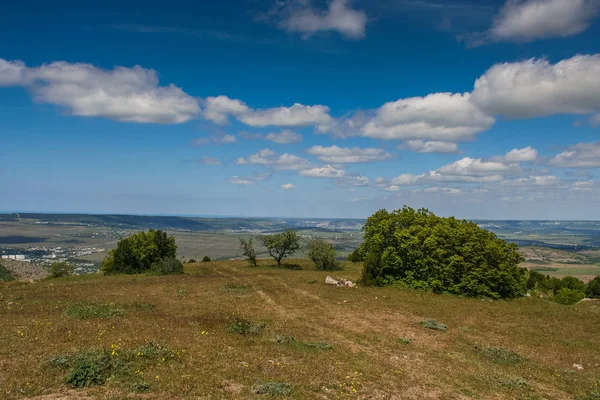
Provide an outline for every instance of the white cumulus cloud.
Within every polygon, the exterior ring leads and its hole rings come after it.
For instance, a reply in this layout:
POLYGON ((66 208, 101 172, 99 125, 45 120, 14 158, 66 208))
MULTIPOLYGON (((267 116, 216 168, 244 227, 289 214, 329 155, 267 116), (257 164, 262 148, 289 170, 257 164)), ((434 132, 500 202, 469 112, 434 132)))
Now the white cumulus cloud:
POLYGON ((489 32, 490 39, 494 41, 503 41, 526 42, 544 38, 573 36, 586 30, 599 11, 599 0, 508 0, 496 18, 492 27, 489 32))
POLYGON ((284 183, 281 187, 281 189, 286 190, 292 190, 296 188, 297 187, 293 184, 289 183, 285 184, 284 183))
POLYGON ((160 86, 157 72, 137 65, 130 68, 118 66, 110 70, 101 69, 90 64, 61 62, 55 62, 37 67, 28 67, 20 61, 7 61, 0 58, 0 86, 24 86, 33 94, 35 101, 61 106, 72 115, 91 117, 102 117, 125 122, 174 124, 186 122, 198 116, 201 110, 197 100, 175 85, 160 86))
POLYGON ((520 149, 515 148, 507 153, 503 156, 493 158, 494 161, 509 163, 513 163, 535 161, 538 157, 538 153, 535 149, 530 146, 520 149))
POLYGON ((428 153, 455 153, 458 151, 458 147, 457 143, 448 142, 440 141, 426 141, 418 139, 406 141, 404 145, 401 145, 397 148, 402 149, 408 149, 415 152, 428 153))
POLYGON ((327 178, 341 178, 345 176, 345 171, 340 169, 335 168, 329 164, 325 166, 302 170, 299 173, 299 175, 308 177, 327 178))
POLYGON ((285 130, 280 132, 272 132, 265 135, 265 139, 278 144, 289 144, 298 143, 303 140, 302 135, 301 135, 289 130, 285 130))
POLYGON ((592 114, 600 111, 600 54, 593 55, 578 55, 553 64, 544 59, 531 59, 520 62, 497 64, 492 67, 475 82, 475 87, 471 97, 472 102, 487 112, 493 115, 501 115, 507 118, 528 118, 546 116, 557 114, 592 114))
POLYGON ((363 136, 379 139, 392 140, 401 140, 419 139, 439 141, 455 141, 473 138, 477 134, 490 128, 495 122, 495 118, 479 109, 470 99, 470 94, 435 93, 422 97, 415 97, 403 99, 387 103, 377 109, 375 117, 368 121, 362 128, 363 136))
POLYGON ((242 101, 224 96, 219 96, 215 97, 209 97, 203 100, 204 108, 203 117, 217 124, 226 124, 229 120, 229 116, 233 116, 241 122, 249 126, 254 127, 280 126, 285 127, 297 127, 313 125, 321 126, 324 129, 333 122, 333 118, 329 115, 329 107, 321 105, 317 105, 309 106, 296 103, 289 107, 279 107, 263 109, 253 109, 249 107, 242 101))
POLYGON ((384 150, 375 148, 360 148, 356 147, 352 148, 341 148, 335 145, 330 147, 314 146, 308 150, 308 153, 314 155, 320 160, 327 163, 341 164, 352 163, 361 163, 391 159, 392 155, 384 150))

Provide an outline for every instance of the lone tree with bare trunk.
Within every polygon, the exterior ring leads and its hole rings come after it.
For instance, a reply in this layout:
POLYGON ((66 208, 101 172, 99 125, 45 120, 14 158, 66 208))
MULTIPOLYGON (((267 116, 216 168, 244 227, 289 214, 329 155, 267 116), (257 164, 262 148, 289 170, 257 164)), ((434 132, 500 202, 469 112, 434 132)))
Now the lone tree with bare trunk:
POLYGON ((281 267, 281 262, 283 258, 290 256, 300 249, 300 238, 297 231, 288 229, 283 232, 277 234, 267 235, 262 237, 263 244, 267 249, 269 253, 277 262, 278 267, 281 267))

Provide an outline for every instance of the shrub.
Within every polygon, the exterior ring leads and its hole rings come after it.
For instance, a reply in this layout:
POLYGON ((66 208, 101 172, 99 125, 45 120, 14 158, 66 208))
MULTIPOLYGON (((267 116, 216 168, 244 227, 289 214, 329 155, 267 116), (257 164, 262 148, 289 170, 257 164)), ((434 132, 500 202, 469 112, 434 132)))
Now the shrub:
POLYGON ((11 281, 15 280, 15 278, 9 270, 5 268, 1 263, 0 266, 0 281, 8 282, 11 281))
POLYGON ((342 264, 336 260, 336 249, 329 243, 322 239, 313 239, 308 243, 307 248, 308 252, 307 255, 314 263, 317 270, 326 270, 333 271, 342 269, 342 264))
POLYGON ((588 283, 585 293, 587 297, 592 298, 600 298, 600 276, 598 276, 588 283))
POLYGON ((586 295, 583 291, 572 289, 564 288, 559 290, 558 290, 551 300, 555 302, 564 305, 572 305, 577 303, 586 297, 586 295))
POLYGON ((55 262, 50 265, 50 271, 49 278, 58 278, 68 276, 73 274, 74 270, 72 266, 65 262, 55 262))
POLYGON ((448 293, 476 297, 483 296, 495 298, 515 298, 525 295, 525 270, 517 265, 523 260, 516 245, 508 243, 490 232, 480 228, 475 223, 457 219, 439 217, 425 209, 415 210, 406 206, 402 209, 390 213, 382 209, 369 218, 363 228, 365 239, 358 252, 365 255, 362 280, 365 284, 382 285, 392 282, 404 284, 408 287, 428 290, 438 293, 448 293))
POLYGON ((292 385, 288 383, 280 382, 269 382, 263 384, 255 385, 253 388, 253 393, 258 394, 283 395, 286 396, 292 394, 292 385))
POLYGON ((348 261, 355 263, 364 261, 364 255, 361 250, 361 248, 357 248, 351 253, 347 256, 348 261))
POLYGON ((148 272, 152 267, 155 264, 166 258, 175 258, 177 248, 174 237, 168 237, 165 231, 151 229, 147 232, 140 232, 120 240, 117 244, 117 248, 110 251, 108 255, 102 264, 101 269, 105 274, 134 274, 148 272))
POLYGON ((584 291, 586 287, 585 283, 579 279, 575 277, 571 276, 567 276, 561 279, 561 288, 571 289, 573 290, 584 291))
POLYGON ((246 259, 249 262, 250 266, 254 266, 255 267, 257 266, 256 253, 253 247, 252 241, 252 237, 248 241, 244 240, 246 239, 240 238, 240 248, 242 252, 242 254, 246 259))
POLYGON ((208 256, 204 256, 202 260, 202 262, 211 262, 211 258, 208 256))
POLYGON ((242 335, 248 335, 257 334, 261 332, 265 328, 266 324, 264 323, 255 323, 244 318, 236 317, 233 323, 230 324, 227 329, 230 333, 234 333, 242 335))
POLYGON ((434 320, 425 320, 420 322, 420 324, 426 328, 441 331, 447 331, 448 329, 447 325, 438 322, 434 320))
POLYGON ((189 259, 187 263, 189 264, 198 262, 194 259, 192 258, 190 259, 189 259))
POLYGON ((281 262, 283 258, 290 256, 300 249, 299 236, 297 231, 288 229, 281 233, 263 236, 262 239, 264 245, 267 249, 269 253, 277 262, 278 267, 281 267, 281 262))
POLYGON ((166 257, 157 262, 152 265, 150 272, 155 275, 176 275, 184 273, 184 267, 182 263, 177 259, 173 257, 166 257))

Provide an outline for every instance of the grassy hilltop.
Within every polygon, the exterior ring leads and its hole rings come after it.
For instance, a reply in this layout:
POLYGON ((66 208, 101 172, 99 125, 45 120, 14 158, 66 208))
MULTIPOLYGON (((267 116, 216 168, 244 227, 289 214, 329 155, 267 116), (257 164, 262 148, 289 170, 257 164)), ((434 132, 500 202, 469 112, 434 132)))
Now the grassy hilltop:
MULTIPOLYGON (((230 399, 265 398, 326 399, 346 398, 367 399, 600 399, 600 302, 585 302, 569 307, 534 298, 494 301, 439 295, 406 289, 366 287, 338 288, 323 284, 328 273, 316 271, 305 261, 295 261, 303 270, 276 269, 263 260, 261 268, 249 268, 244 260, 188 264, 183 276, 108 276, 94 275, 74 276, 29 284, 21 282, 0 284, 0 398, 71 399, 166 399, 230 399), (430 318, 448 327, 447 332, 426 328, 421 322, 430 318), (96 377, 103 384, 75 389, 68 385, 96 377)), ((356 280, 360 277, 360 264, 346 264, 346 270, 332 275, 356 280)))

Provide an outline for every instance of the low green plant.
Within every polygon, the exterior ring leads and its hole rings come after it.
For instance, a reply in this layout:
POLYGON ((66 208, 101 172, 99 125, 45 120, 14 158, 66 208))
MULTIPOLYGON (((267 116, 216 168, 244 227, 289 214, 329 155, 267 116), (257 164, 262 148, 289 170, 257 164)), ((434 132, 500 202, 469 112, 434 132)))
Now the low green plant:
POLYGON ((97 353, 90 353, 81 355, 76 357, 70 370, 65 379, 65 383, 75 388, 81 388, 90 386, 103 385, 108 377, 110 376, 113 368, 110 353, 106 351, 104 351, 97 353))
POLYGON ((241 317, 235 317, 234 321, 227 327, 228 332, 243 335, 252 335, 261 333, 264 329, 266 325, 265 323, 257 323, 253 322, 241 317))
POLYGON ((280 395, 287 396, 291 394, 293 390, 292 384, 281 382, 267 382, 269 383, 259 384, 254 386, 252 390, 254 394, 259 394, 280 395))
POLYGON ((505 387, 512 389, 520 389, 528 386, 528 383, 524 378, 520 377, 515 377, 511 378, 500 379, 500 384, 505 387))
POLYGON ((65 262, 55 262, 50 265, 49 274, 49 278, 53 279, 68 276, 73 274, 74 270, 72 266, 65 262))
POLYGON ((425 320, 420 322, 421 325, 426 328, 434 330, 443 331, 447 331, 448 329, 447 325, 438 322, 432 319, 428 319, 430 320, 425 320))
POLYGON ((46 362, 45 366, 68 370, 64 382, 71 387, 78 388, 101 385, 110 380, 133 382, 133 391, 142 392, 150 390, 149 384, 143 381, 138 381, 138 375, 142 370, 178 357, 177 353, 169 348, 157 344, 153 342, 149 342, 140 348, 132 350, 123 350, 117 345, 111 345, 110 349, 79 353, 74 355, 64 355, 55 357, 46 362))
POLYGON ((155 312, 156 310, 156 305, 151 303, 143 302, 134 302, 133 304, 133 308, 140 311, 146 311, 155 312))
POLYGON ((475 349, 481 354, 495 363, 505 365, 512 365, 521 363, 525 361, 525 357, 517 353, 505 348, 497 347, 484 347, 476 346, 475 349))
POLYGON ((331 350, 335 347, 326 342, 320 342, 300 341, 296 340, 293 336, 280 335, 276 335, 274 340, 276 343, 293 346, 301 348, 306 348, 322 350, 331 350))
POLYGON ((397 340, 397 342, 405 345, 408 345, 412 343, 412 340, 408 338, 404 337, 399 337, 397 340))
POLYGON ((250 285, 244 284, 240 284, 230 283, 221 287, 221 291, 226 292, 244 292, 248 291, 251 287, 250 285))
POLYGON ((552 301, 560 304, 567 305, 572 305, 577 303, 586 297, 586 295, 582 290, 564 288, 557 291, 555 295, 552 297, 552 301))
POLYGON ((178 275, 184 273, 184 267, 181 261, 173 257, 166 257, 153 264, 149 272, 153 275, 178 275))
POLYGON ((66 316, 82 320, 94 318, 107 318, 124 316, 126 313, 124 306, 113 303, 102 303, 80 302, 69 305, 65 312, 66 316))
POLYGON ((317 280, 313 280, 315 279, 308 281, 309 284, 316 284, 317 282, 317 280))

